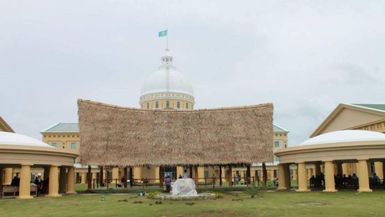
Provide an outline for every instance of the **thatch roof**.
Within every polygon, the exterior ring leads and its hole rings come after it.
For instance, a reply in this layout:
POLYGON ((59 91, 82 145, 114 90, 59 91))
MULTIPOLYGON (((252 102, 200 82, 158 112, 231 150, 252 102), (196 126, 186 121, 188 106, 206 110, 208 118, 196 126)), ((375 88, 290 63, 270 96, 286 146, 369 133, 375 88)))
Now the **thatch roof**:
POLYGON ((119 166, 162 165, 181 165, 248 164, 259 162, 271 162, 273 157, 272 147, 273 129, 272 122, 273 104, 264 104, 253 106, 229 108, 182 111, 172 110, 154 110, 126 108, 99 103, 86 100, 78 100, 79 109, 80 141, 80 155, 81 163, 88 164, 119 166))

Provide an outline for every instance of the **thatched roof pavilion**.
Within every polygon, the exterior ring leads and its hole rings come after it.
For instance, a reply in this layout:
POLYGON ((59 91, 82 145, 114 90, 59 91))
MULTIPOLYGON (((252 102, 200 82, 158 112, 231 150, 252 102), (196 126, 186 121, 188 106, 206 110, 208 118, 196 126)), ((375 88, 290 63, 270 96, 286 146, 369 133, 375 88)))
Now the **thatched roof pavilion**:
POLYGON ((80 150, 81 164, 89 164, 119 166, 131 166, 152 165, 156 166, 167 165, 214 165, 247 164, 272 161, 273 154, 272 149, 273 128, 272 124, 273 104, 263 104, 254 106, 195 110, 151 110, 119 107, 86 100, 78 100, 79 109, 80 139, 81 145, 80 150))

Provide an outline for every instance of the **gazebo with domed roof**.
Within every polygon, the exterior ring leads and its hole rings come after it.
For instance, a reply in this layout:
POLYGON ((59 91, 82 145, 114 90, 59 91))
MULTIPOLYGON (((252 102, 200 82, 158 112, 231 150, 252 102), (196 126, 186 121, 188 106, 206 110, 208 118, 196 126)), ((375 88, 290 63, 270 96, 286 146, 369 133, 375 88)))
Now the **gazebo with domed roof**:
POLYGON ((19 193, 18 199, 27 199, 32 198, 31 193, 31 167, 38 168, 42 168, 48 173, 44 178, 49 180, 48 191, 48 196, 55 197, 60 196, 60 193, 75 193, 74 185, 75 183, 75 177, 74 162, 78 154, 61 150, 33 138, 13 132, 4 132, 0 131, 0 182, 0 192, 3 193, 5 189, 13 188, 15 193, 19 193), (4 175, 9 177, 3 177, 3 169, 9 170, 10 169, 19 169, 20 173, 19 182, 19 186, 10 186, 9 179, 12 179, 12 172, 8 175, 6 170, 4 175))
POLYGON ((337 191, 335 187, 335 174, 342 174, 342 163, 350 162, 356 163, 358 180, 358 192, 372 192, 369 183, 369 173, 368 162, 385 161, 385 134, 371 131, 357 130, 342 130, 340 131, 335 131, 319 135, 308 140, 297 146, 280 149, 275 152, 276 156, 280 157, 279 174, 279 190, 287 190, 290 186, 290 178, 289 165, 296 164, 298 169, 298 192, 304 192, 309 191, 308 184, 308 179, 306 171, 306 164, 315 164, 315 172, 317 175, 321 173, 321 165, 323 164, 324 170, 325 192, 333 192, 337 191))

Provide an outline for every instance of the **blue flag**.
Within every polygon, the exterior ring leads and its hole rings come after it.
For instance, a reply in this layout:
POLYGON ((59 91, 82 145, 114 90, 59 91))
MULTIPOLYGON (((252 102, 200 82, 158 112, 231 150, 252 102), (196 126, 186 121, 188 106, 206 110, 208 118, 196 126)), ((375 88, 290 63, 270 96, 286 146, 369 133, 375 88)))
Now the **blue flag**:
POLYGON ((158 37, 163 37, 167 36, 167 30, 163 30, 163 31, 158 32, 158 37))

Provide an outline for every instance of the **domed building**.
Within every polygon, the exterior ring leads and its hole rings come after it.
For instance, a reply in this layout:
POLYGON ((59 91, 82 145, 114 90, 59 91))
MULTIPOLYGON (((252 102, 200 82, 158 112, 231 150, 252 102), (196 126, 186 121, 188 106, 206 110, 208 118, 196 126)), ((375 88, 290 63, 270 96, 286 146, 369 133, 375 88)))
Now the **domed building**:
MULTIPOLYGON (((181 72, 179 72, 173 64, 173 57, 169 49, 165 49, 165 53, 161 58, 161 64, 155 72, 151 73, 143 85, 141 91, 140 102, 139 102, 142 109, 166 109, 187 110, 191 110, 194 108, 195 100, 193 94, 193 89, 191 84, 184 76, 181 72)), ((151 166, 146 166, 142 167, 135 167, 133 173, 133 179, 142 180, 144 179, 149 182, 156 182, 159 178, 159 170, 164 171, 165 176, 169 176, 175 178, 179 175, 183 175, 185 169, 189 173, 193 173, 189 168, 175 167, 162 167, 162 168, 151 166)), ((203 168, 198 168, 198 173, 203 177, 203 168)))
MULTIPOLYGON (((164 54, 160 59, 161 61, 160 65, 154 72, 150 73, 143 83, 140 93, 139 103, 141 109, 182 110, 193 110, 195 106, 195 99, 192 85, 189 81, 174 65, 174 57, 167 48, 164 54)), ((217 167, 198 167, 195 171, 188 167, 168 167, 144 166, 138 167, 133 167, 132 172, 128 172, 126 168, 104 168, 100 167, 100 171, 92 167, 92 183, 102 183, 101 179, 107 179, 115 183, 114 179, 120 181, 123 176, 128 175, 133 178, 136 183, 145 182, 149 184, 158 183, 160 179, 159 173, 175 178, 186 173, 191 176, 197 173, 200 178, 200 181, 204 182, 206 178, 218 177, 220 173, 224 177, 231 176, 225 169, 217 167)), ((43 134, 43 141, 54 146, 64 149, 75 149, 78 153, 80 149, 79 127, 77 123, 58 123, 40 132, 43 134)), ((274 133, 274 137, 272 141, 272 145, 274 149, 286 147, 288 138, 288 131, 281 127, 274 125, 273 129, 274 133)), ((278 158, 274 158, 274 162, 266 163, 268 180, 273 180, 277 175, 277 164, 278 158)), ((87 180, 87 167, 78 165, 76 168, 76 180, 80 183, 85 183, 87 180)), ((251 172, 254 177, 262 177, 262 169, 261 165, 253 165, 251 172)), ((243 178, 246 177, 246 168, 239 167, 233 169, 233 175, 237 173, 243 178)))
POLYGON ((140 99, 140 104, 141 108, 146 109, 183 109, 188 110, 193 109, 194 105, 194 101, 193 90, 191 83, 177 70, 173 64, 173 57, 167 48, 165 55, 161 57, 161 64, 157 71, 153 72, 149 77, 144 83, 142 87, 140 99))

